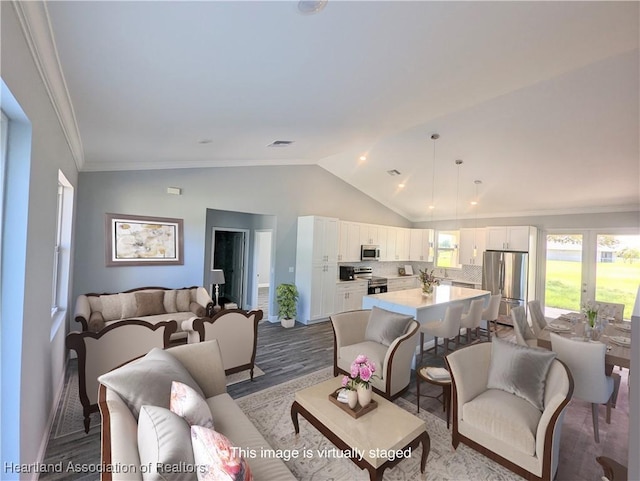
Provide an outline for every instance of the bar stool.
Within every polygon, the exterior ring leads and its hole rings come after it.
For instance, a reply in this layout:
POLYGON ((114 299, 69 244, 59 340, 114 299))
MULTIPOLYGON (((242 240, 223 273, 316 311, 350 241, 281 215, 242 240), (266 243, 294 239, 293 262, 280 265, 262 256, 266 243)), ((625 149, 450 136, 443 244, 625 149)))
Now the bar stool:
POLYGON ((422 364, 424 352, 424 335, 425 333, 434 337, 434 355, 437 355, 438 336, 443 338, 444 350, 444 355, 446 355, 448 350, 448 345, 450 338, 455 338, 455 345, 457 350, 458 344, 458 336, 460 328, 460 323, 464 305, 462 303, 448 306, 443 320, 434 320, 423 323, 420 328, 420 364, 422 364))
POLYGON ((418 369, 416 377, 417 405, 417 411, 419 414, 420 406, 420 384, 421 380, 434 385, 442 387, 442 394, 435 396, 423 395, 423 396, 439 400, 442 396, 443 411, 446 411, 447 425, 448 430, 450 423, 451 386, 451 377, 448 371, 444 368, 439 368, 427 366, 418 369))

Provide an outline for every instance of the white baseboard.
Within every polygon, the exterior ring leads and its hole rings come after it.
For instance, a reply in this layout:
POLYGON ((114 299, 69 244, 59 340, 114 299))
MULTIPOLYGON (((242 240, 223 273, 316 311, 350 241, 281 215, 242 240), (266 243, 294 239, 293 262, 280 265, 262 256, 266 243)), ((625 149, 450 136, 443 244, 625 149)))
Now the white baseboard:
MULTIPOLYGON (((68 357, 64 364, 63 374, 54 394, 54 398, 48 418, 42 440, 41 441, 36 460, 36 463, 44 463, 49 438, 55 418, 56 413, 63 394, 66 377, 67 363, 68 365, 68 357)), ((31 481, 37 481, 39 477, 39 473, 32 473, 24 479, 31 481)))

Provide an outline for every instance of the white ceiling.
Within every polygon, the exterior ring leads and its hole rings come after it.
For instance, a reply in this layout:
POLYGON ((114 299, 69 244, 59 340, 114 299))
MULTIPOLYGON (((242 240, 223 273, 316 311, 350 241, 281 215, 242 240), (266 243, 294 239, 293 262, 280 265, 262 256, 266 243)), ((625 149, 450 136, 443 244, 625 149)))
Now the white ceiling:
POLYGON ((83 149, 84 171, 279 164, 317 164, 412 221, 473 216, 495 216, 607 211, 638 209, 640 198, 639 133, 639 2, 353 2, 330 0, 324 11, 315 15, 300 15, 294 2, 51 2, 47 4, 52 31, 83 149), (430 212, 434 131, 442 135, 436 144, 435 210, 430 212), (477 179, 481 180, 478 208, 469 206, 477 179), (274 140, 294 140, 290 147, 265 147, 274 140), (385 171, 396 168, 402 176, 390 177, 385 171), (454 159, 464 160, 457 172, 454 159))

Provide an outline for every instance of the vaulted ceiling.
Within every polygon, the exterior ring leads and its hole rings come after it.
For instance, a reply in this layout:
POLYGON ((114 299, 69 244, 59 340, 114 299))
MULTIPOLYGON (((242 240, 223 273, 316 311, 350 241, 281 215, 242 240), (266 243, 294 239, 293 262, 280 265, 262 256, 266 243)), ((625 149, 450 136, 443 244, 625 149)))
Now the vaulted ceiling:
POLYGON ((71 109, 70 136, 76 136, 80 168, 85 171, 291 164, 317 164, 410 220, 628 210, 637 210, 640 199, 639 136, 639 2, 402 2, 329 0, 324 10, 314 15, 300 15, 296 2, 50 2, 45 5, 71 109), (275 140, 295 141, 287 147, 266 147, 275 140), (468 203, 476 194, 475 180, 479 180, 476 208, 468 203), (427 209, 433 197, 436 209, 427 209), (388 175, 393 168, 401 175, 388 175))

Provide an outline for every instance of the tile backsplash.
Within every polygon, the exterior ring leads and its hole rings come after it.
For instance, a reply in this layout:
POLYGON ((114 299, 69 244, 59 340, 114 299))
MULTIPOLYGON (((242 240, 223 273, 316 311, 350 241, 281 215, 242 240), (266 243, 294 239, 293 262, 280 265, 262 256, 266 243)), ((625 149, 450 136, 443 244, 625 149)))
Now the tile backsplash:
MULTIPOLYGON (((423 262, 350 262, 348 263, 341 263, 341 265, 348 265, 368 267, 372 267, 374 276, 389 277, 398 275, 398 269, 411 264, 414 274, 418 273, 419 269, 434 269, 433 263, 423 262)), ((482 281, 482 266, 463 265, 461 269, 452 269, 436 268, 435 273, 437 276, 460 280, 463 280, 480 284, 482 281)))

